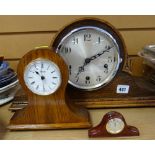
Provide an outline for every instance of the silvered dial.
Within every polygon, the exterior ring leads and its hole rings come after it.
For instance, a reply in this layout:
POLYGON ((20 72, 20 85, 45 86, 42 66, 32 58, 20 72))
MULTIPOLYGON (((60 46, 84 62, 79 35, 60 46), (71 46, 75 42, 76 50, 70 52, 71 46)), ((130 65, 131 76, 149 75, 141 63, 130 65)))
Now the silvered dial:
POLYGON ((57 65, 51 61, 44 59, 37 59, 28 64, 28 65, 25 70, 24 75, 24 80, 26 84, 27 87, 34 93, 40 95, 48 95, 54 93, 59 87, 61 83, 61 74, 59 69, 57 65))
POLYGON ((62 39, 57 49, 57 52, 63 57, 65 61, 68 65, 69 71, 69 83, 78 88, 86 90, 89 90, 98 88, 106 84, 112 80, 116 73, 119 67, 121 60, 119 56, 119 51, 117 43, 116 43, 114 38, 107 32, 101 29, 94 27, 89 27, 84 27, 76 29, 72 31, 62 39))
POLYGON ((114 118, 112 119, 111 119, 107 122, 106 127, 107 132, 111 133, 112 134, 118 134, 119 133, 124 129, 125 125, 123 121, 121 121, 123 120, 118 118, 114 118))

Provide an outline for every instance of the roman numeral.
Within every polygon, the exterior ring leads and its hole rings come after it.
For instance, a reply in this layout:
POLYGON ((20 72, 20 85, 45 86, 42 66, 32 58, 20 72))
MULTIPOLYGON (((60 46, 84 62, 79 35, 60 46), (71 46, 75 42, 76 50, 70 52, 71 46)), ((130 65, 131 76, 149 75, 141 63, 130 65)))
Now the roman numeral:
POLYGON ((56 83, 52 82, 53 85, 56 85, 56 83))
POLYGON ((55 71, 55 70, 51 72, 52 73, 56 72, 55 71))
POLYGON ((39 85, 37 85, 36 90, 40 89, 39 88, 39 85))
POLYGON ((30 85, 32 85, 36 82, 34 81, 30 83, 32 84, 30 85))

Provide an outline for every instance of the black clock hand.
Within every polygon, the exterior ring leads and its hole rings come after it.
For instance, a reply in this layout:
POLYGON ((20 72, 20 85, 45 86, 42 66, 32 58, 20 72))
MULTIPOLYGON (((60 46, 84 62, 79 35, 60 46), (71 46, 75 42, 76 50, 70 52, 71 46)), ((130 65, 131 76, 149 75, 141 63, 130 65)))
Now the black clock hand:
POLYGON ((79 70, 76 76, 76 77, 82 72, 84 72, 84 67, 87 65, 93 60, 104 54, 105 52, 109 52, 110 49, 114 47, 112 46, 113 47, 107 46, 109 47, 105 50, 89 58, 86 58, 82 67, 81 65, 79 68, 79 70))
POLYGON ((37 71, 35 71, 36 74, 40 76, 39 72, 37 71))
POLYGON ((91 61, 99 57, 105 53, 105 52, 109 52, 110 49, 114 47, 112 46, 113 47, 108 46, 107 49, 89 58, 86 58, 85 61, 86 64, 90 63, 91 61), (88 60, 87 61, 87 59, 88 59, 88 60))
POLYGON ((41 80, 44 80, 45 78, 46 77, 42 75, 41 76, 39 72, 35 71, 35 73, 41 77, 41 80))

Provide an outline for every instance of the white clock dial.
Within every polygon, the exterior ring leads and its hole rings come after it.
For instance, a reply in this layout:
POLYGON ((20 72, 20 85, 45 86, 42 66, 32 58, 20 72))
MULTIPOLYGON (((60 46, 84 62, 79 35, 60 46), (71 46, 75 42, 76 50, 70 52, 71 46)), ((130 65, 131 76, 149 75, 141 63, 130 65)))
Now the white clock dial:
POLYGON ((59 87, 61 83, 61 74, 59 69, 57 65, 51 61, 44 59, 37 59, 28 64, 28 65, 25 70, 24 75, 24 80, 26 84, 27 87, 34 93, 40 95, 48 95, 54 93, 59 87))
POLYGON ((111 133, 112 134, 118 134, 119 133, 124 129, 125 125, 123 121, 121 119, 117 118, 112 118, 114 119, 111 119, 107 122, 106 127, 107 132, 111 133))
POLYGON ((119 56, 119 50, 114 38, 108 33, 104 31, 101 29, 93 27, 86 27, 77 29, 73 32, 73 31, 64 37, 58 47, 57 52, 63 57, 65 61, 68 65, 69 71, 69 83, 78 88, 89 90, 101 87, 112 80, 118 70, 121 59, 119 56))

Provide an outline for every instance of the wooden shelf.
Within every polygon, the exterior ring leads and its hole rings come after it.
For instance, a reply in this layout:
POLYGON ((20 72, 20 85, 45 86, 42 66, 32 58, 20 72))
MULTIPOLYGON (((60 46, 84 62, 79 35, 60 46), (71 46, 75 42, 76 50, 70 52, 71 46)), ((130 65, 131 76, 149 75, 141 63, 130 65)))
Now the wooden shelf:
MULTIPOLYGON (((104 114, 112 110, 118 111, 119 112, 123 114, 125 118, 129 125, 131 125, 135 126, 139 129, 140 133, 140 137, 135 137, 115 138, 108 138, 111 139, 155 139, 155 131, 154 133, 155 125, 155 107, 151 108, 147 108, 125 108, 119 109, 121 108, 113 109, 96 109, 90 110, 91 118, 92 118, 93 126, 97 125, 101 120, 104 114)), ((58 139, 91 139, 89 138, 88 137, 88 130, 86 129, 82 129, 76 130, 57 130, 37 131, 13 131, 13 132, 0 130, 0 139, 11 140, 25 140, 29 139, 29 140, 33 139, 37 140, 44 139, 49 139, 53 140, 58 139)), ((8 109, 10 105, 9 103, 8 105, 0 106, 0 122, 3 122, 5 127, 9 122, 10 117, 11 119, 12 114, 8 109)))

